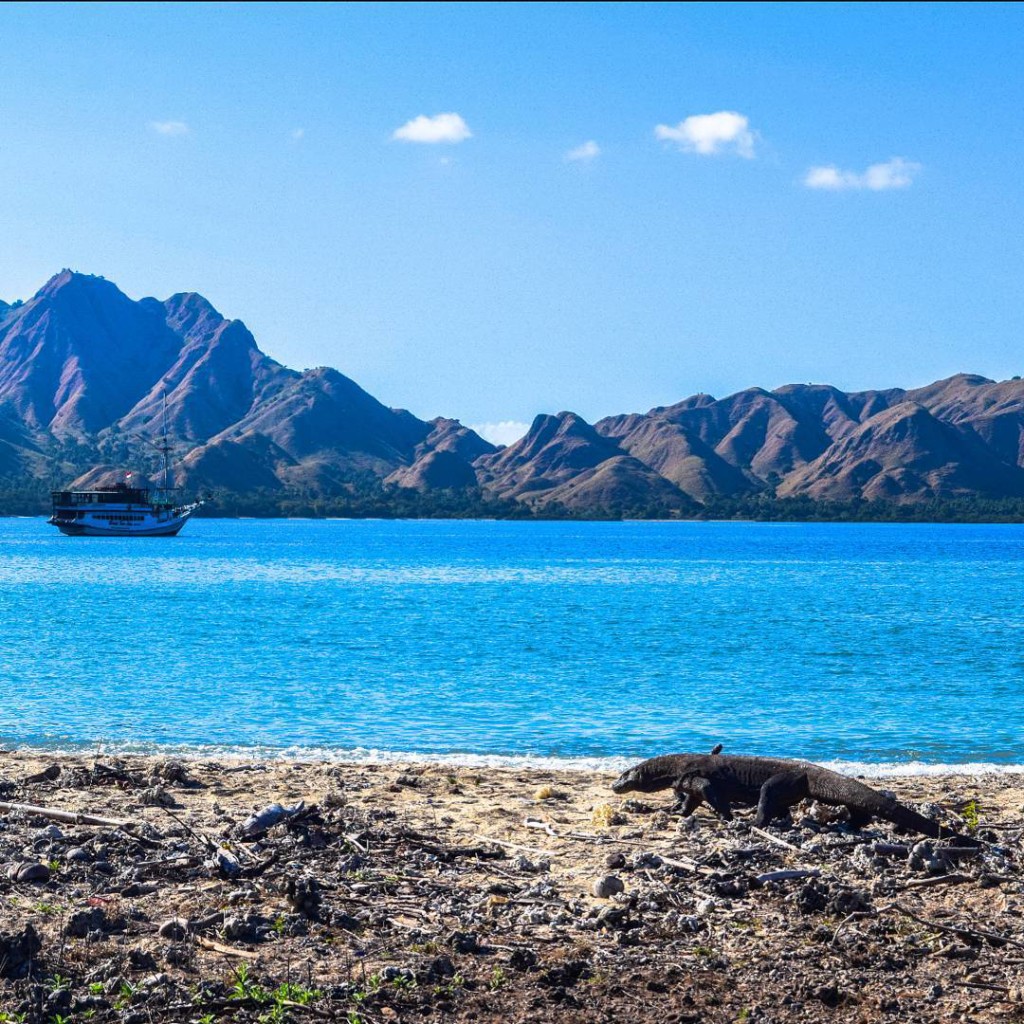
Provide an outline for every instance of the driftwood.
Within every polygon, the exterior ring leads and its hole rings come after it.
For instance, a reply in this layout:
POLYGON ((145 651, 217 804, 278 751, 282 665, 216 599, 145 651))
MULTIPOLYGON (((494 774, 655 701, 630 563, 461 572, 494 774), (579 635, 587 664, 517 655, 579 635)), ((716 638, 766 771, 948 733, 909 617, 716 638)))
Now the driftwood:
POLYGON ((1006 935, 963 926, 947 925, 921 917, 898 903, 892 903, 885 907, 879 908, 878 913, 891 912, 902 914, 920 924, 940 932, 953 935, 965 941, 976 940, 983 940, 996 947, 1010 945, 1020 948, 1024 948, 1024 943, 1006 935))
POLYGON ((792 844, 758 827, 751 825, 749 827, 751 832, 770 842, 794 852, 800 852, 799 848, 792 844))
POLYGON ((58 821, 81 825, 103 826, 122 829, 129 827, 131 823, 126 821, 107 818, 90 814, 19 803, 0 802, 0 811, 24 813, 58 821))
POLYGON ((202 948, 220 953, 224 955, 237 957, 252 960, 257 959, 260 955, 256 952, 226 945, 215 940, 209 939, 202 936, 195 936, 195 942, 202 948))
POLYGON ((782 869, 764 873, 756 876, 755 880, 758 885, 763 885, 774 881, 795 880, 809 878, 817 878, 821 876, 821 871, 818 869, 782 869))
POLYGON ((951 885, 964 883, 972 880, 971 876, 960 874, 947 874, 937 876, 914 879, 910 880, 901 887, 904 889, 917 889, 934 887, 946 884, 951 885))
POLYGON ((482 841, 492 843, 510 849, 538 855, 552 856, 556 855, 554 851, 547 850, 515 843, 478 833, 472 837, 482 841))

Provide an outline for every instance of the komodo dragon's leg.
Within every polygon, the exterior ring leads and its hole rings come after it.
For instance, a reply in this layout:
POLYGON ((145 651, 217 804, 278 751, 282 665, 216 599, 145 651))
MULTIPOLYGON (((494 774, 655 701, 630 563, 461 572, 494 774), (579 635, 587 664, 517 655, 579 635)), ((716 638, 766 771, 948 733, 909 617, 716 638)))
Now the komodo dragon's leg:
POLYGON ((808 780, 805 772, 781 772, 767 779, 761 788, 755 823, 762 827, 775 818, 785 816, 791 806, 808 796, 808 780))
POLYGON ((693 792, 676 790, 677 801, 672 810, 678 811, 682 817, 690 817, 702 802, 702 798, 693 792))
POLYGON ((874 816, 869 812, 848 808, 848 822, 851 828, 855 830, 860 830, 870 824, 874 816))
POLYGON ((733 820, 730 802, 711 780, 701 777, 689 778, 686 783, 687 804, 691 798, 695 801, 693 805, 694 809, 703 801, 707 803, 723 820, 729 821, 733 820))

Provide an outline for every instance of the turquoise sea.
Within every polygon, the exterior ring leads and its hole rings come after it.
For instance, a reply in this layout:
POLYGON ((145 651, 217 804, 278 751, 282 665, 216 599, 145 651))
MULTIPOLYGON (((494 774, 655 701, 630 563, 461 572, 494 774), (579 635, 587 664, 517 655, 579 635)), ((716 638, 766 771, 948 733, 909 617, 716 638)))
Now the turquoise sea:
POLYGON ((1024 762, 1024 526, 698 523, 564 523, 465 521, 192 521, 177 539, 64 538, 41 519, 7 519, 0 524, 0 741, 5 746, 251 753, 371 758, 407 754, 479 761, 569 759, 580 765, 725 744, 727 750, 872 765, 1014 765, 1024 762))

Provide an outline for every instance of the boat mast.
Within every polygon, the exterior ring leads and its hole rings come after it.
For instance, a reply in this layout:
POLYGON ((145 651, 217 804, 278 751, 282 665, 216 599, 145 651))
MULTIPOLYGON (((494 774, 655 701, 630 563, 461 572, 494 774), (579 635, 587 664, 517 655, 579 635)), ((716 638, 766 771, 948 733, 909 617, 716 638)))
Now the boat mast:
POLYGON ((163 489, 166 491, 168 487, 168 480, 169 466, 168 455, 169 451, 167 427, 166 390, 162 394, 162 441, 161 450, 163 458, 163 489))

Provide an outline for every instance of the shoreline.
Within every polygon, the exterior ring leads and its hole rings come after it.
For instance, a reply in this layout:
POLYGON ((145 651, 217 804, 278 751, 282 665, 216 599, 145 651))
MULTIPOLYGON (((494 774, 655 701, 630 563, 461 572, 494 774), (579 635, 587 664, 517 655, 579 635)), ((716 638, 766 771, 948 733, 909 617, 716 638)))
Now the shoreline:
MULTIPOLYGON (((316 765, 440 768, 615 774, 653 754, 574 756, 464 752, 427 752, 384 750, 375 748, 337 748, 299 746, 189 744, 130 742, 95 742, 42 744, 0 741, 0 758, 9 755, 62 758, 120 757, 150 759, 172 758, 192 763, 225 761, 237 764, 265 763, 269 765, 316 765)), ((1024 762, 998 762, 864 761, 839 758, 801 758, 790 753, 742 750, 734 752, 805 760, 837 772, 864 779, 975 778, 1024 775, 1024 762)))
POLYGON ((1011 773, 894 777, 886 783, 904 801, 986 840, 982 854, 958 858, 880 821, 855 833, 822 811, 800 809, 793 825, 754 830, 743 810, 730 825, 701 809, 689 820, 670 813, 670 794, 614 796, 608 787, 613 774, 525 767, 145 756, 0 751, 0 800, 70 812, 71 822, 0 809, 0 1007, 32 1023, 230 1021, 244 1024, 331 1019, 369 1024, 387 1021, 523 1021, 719 1022, 1006 1021, 1024 980, 1018 948, 1024 880, 1024 780, 1011 773), (265 828, 246 825, 275 802, 285 815, 265 828), (74 820, 78 812, 109 819, 105 826, 74 820))

